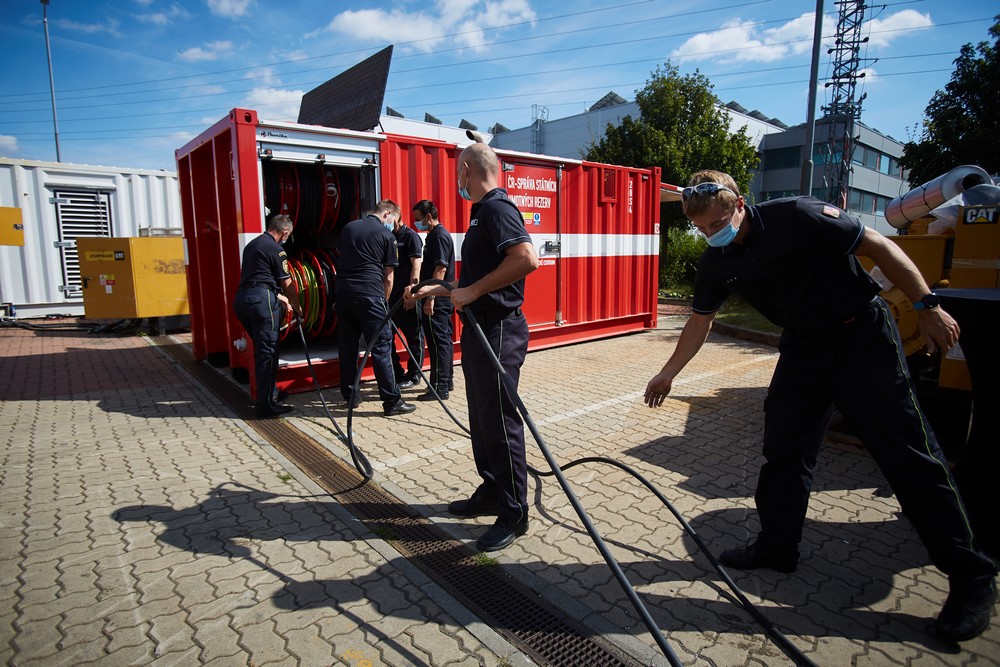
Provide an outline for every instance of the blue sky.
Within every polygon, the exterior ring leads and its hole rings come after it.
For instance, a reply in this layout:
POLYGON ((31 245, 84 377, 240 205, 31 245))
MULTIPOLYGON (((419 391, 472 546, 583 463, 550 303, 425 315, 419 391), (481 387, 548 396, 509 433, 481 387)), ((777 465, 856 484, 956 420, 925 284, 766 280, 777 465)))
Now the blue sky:
MULTIPOLYGON (((384 104, 421 121, 427 112, 454 126, 463 118, 485 130, 496 122, 515 129, 531 123, 533 105, 547 108, 550 120, 581 112, 611 90, 630 100, 657 66, 669 60, 685 73, 699 71, 710 79, 721 102, 734 101, 792 125, 805 121, 815 2, 780 0, 580 0, 570 3, 547 0, 403 0, 351 3, 334 0, 50 0, 47 13, 55 85, 60 151, 63 162, 174 170, 174 151, 237 106, 255 109, 267 120, 296 120, 301 95, 391 43, 395 47, 384 104)), ((868 94, 862 105, 864 123, 903 141, 917 133, 927 102, 950 79, 961 44, 985 41, 998 9, 995 1, 894 0, 867 12, 862 34, 869 38, 862 52, 866 75, 857 92, 868 94)), ((4 66, 0 71, 0 156, 53 161, 56 156, 42 6, 39 0, 5 0, 0 3, 0 37, 4 66)), ((831 73, 827 50, 836 25, 837 4, 826 0, 818 105, 830 101, 821 81, 831 73)))

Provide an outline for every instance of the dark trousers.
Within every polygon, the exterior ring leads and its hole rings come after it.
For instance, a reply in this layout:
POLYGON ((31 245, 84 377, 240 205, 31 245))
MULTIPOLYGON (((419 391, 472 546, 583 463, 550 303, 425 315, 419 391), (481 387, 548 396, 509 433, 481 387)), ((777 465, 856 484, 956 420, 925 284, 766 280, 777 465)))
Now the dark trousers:
POLYGON ((241 324, 250 336, 254 347, 255 377, 255 403, 258 408, 266 409, 274 406, 276 373, 278 364, 278 337, 284 309, 273 290, 263 287, 245 287, 237 291, 234 303, 234 311, 241 324))
POLYGON ((953 579, 973 580, 993 577, 995 565, 979 551, 956 486, 937 441, 918 404, 894 321, 884 302, 878 298, 845 322, 818 332, 798 333, 785 330, 781 340, 780 355, 765 403, 764 463, 755 496, 761 523, 761 542, 781 547, 799 544, 817 456, 834 405, 853 427, 889 482, 904 512, 928 550, 933 564, 953 579))
POLYGON ((423 340, 420 319, 419 305, 408 311, 401 304, 392 317, 392 321, 403 338, 411 353, 407 361, 406 370, 404 371, 394 337, 390 348, 394 375, 397 381, 407 378, 418 378, 423 361, 423 340))
MULTIPOLYGON (((496 493, 500 517, 511 523, 527 517, 527 471, 523 424, 514 404, 508 396, 500 376, 472 327, 465 325, 462 334, 462 368, 465 376, 471 438, 475 463, 487 492, 496 493)), ((528 325, 519 310, 517 314, 501 319, 479 318, 479 322, 492 350, 516 388, 528 345, 528 325)))
POLYGON ((372 348, 371 361, 384 407, 391 407, 399 401, 400 395, 393 373, 390 352, 392 339, 388 321, 379 328, 388 312, 386 301, 383 297, 337 293, 336 310, 338 316, 340 377, 342 395, 349 402, 352 398, 352 387, 358 371, 358 357, 360 346, 360 338, 363 334, 367 342, 375 341, 372 348))
POLYGON ((450 391, 453 386, 453 371, 454 357, 453 334, 452 326, 454 309, 449 299, 435 299, 433 312, 431 316, 424 315, 422 319, 422 325, 430 363, 430 385, 439 391, 443 390, 450 391))

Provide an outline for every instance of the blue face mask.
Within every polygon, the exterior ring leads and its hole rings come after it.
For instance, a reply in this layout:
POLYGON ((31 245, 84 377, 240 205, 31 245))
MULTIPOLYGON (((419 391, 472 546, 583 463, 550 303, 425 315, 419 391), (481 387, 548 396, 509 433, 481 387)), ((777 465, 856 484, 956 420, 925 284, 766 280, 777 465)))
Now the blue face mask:
POLYGON ((731 222, 708 238, 707 236, 707 241, 710 246, 718 248, 727 246, 734 240, 739 230, 733 226, 731 222))
POLYGON ((419 220, 414 223, 417 230, 422 231, 426 231, 429 229, 429 225, 423 220, 419 220))
POLYGON ((467 188, 468 182, 466 187, 458 186, 458 192, 462 198, 468 201, 472 201, 472 198, 467 188))
POLYGON ((388 222, 384 221, 383 224, 386 229, 390 232, 394 232, 394 225, 392 222, 388 222))

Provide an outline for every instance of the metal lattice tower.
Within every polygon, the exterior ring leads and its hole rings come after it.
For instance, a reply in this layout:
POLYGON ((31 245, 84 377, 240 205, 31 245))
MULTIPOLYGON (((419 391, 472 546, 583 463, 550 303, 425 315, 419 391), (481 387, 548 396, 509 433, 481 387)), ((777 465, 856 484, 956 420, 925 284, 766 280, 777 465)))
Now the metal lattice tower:
POLYGON ((824 182, 827 189, 827 201, 847 207, 845 199, 852 166, 852 155, 856 144, 855 123, 861 116, 861 107, 866 94, 856 98, 857 81, 865 76, 859 73, 861 48, 869 39, 860 35, 866 7, 864 0, 838 0, 839 14, 835 45, 827 51, 833 56, 832 74, 825 87, 832 90, 829 104, 822 107, 829 130, 824 182))
POLYGON ((542 134, 543 130, 542 126, 548 119, 548 108, 533 103, 532 108, 532 128, 531 132, 532 144, 532 152, 537 153, 543 153, 544 143, 542 134))

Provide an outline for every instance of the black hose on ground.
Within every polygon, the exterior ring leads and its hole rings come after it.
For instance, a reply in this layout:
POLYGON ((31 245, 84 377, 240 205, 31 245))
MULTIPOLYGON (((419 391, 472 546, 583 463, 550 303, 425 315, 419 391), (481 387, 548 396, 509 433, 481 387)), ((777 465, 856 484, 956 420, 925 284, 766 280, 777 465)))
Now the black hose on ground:
MULTIPOLYGON (((743 606, 758 622, 781 650, 799 667, 817 667, 812 661, 773 625, 755 605, 744 595, 695 531, 670 501, 647 479, 629 466, 608 457, 586 457, 573 460, 561 466, 557 464, 511 381, 496 356, 471 310, 462 310, 460 314, 467 326, 472 326, 480 343, 487 352, 502 381, 508 396, 517 409, 550 467, 548 472, 540 471, 529 465, 527 470, 538 477, 555 476, 598 550, 668 661, 675 667, 682 664, 648 611, 595 527, 562 472, 586 463, 601 463, 614 466, 634 477, 655 495, 676 518, 743 606)), ((353 442, 352 427, 353 406, 349 403, 347 433, 343 433, 328 410, 310 361, 309 368, 326 413, 349 448, 356 468, 367 480, 371 479, 373 472, 370 464, 353 442)), ((368 342, 352 387, 352 397, 357 396, 362 372, 372 351, 375 341, 368 342)), ((420 368, 419 373, 453 421, 465 432, 470 432, 446 406, 420 368)), ((431 279, 412 286, 413 291, 432 285, 439 285, 451 291, 452 286, 444 281, 431 279)), ((389 324, 392 316, 403 302, 398 300, 388 311, 376 330, 389 324)), ((392 326, 408 354, 412 355, 402 335, 392 326)), ((302 340, 304 349, 306 344, 303 333, 302 340)))

